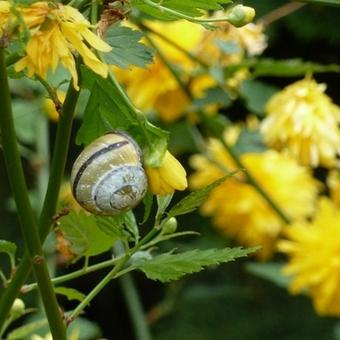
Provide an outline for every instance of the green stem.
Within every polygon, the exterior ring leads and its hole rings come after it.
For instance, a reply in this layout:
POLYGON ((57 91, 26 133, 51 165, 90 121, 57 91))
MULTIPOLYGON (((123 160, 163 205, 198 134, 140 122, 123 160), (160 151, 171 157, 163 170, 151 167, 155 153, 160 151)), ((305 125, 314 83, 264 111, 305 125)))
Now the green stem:
MULTIPOLYGON (((121 258, 115 258, 90 266, 86 267, 68 274, 63 275, 52 279, 52 283, 55 285, 69 281, 84 275, 109 267, 115 264, 121 258)), ((21 290, 23 293, 27 293, 37 288, 37 283, 34 283, 23 286, 21 290)))
POLYGON ((4 55, 4 49, 0 47, 0 101, 3 105, 2 113, 0 116, 0 124, 2 135, 2 144, 6 166, 14 197, 16 202, 19 219, 25 244, 29 254, 30 261, 33 266, 34 273, 38 283, 52 335, 57 339, 66 339, 66 331, 49 275, 46 263, 44 257, 37 226, 30 203, 17 144, 11 105, 11 99, 9 90, 7 73, 4 55))
POLYGON ((119 280, 128 308, 130 315, 133 324, 136 337, 139 340, 151 340, 151 336, 150 331, 145 318, 145 314, 135 285, 131 274, 127 274, 120 277, 119 280))
MULTIPOLYGON (((131 274, 127 274, 120 277, 119 280, 123 293, 129 312, 130 316, 133 326, 136 338, 139 340, 150 340, 151 336, 149 328, 146 322, 145 315, 139 295, 134 283, 133 279, 131 274)), ((117 255, 121 255, 125 253, 126 250, 121 242, 117 242, 114 248, 117 255)))
MULTIPOLYGON (((75 107, 80 93, 74 89, 72 83, 70 83, 62 109, 58 125, 54 148, 49 181, 44 203, 38 224, 41 240, 44 241, 50 229, 52 218, 55 213, 60 187, 64 172, 68 150, 75 107)), ((30 257, 26 251, 24 256, 9 285, 0 298, 0 329, 5 321, 12 305, 22 286, 27 279, 31 269, 30 257)))
POLYGON ((127 254, 121 258, 113 269, 98 283, 95 287, 85 298, 71 313, 67 318, 67 325, 80 315, 85 308, 100 291, 109 283, 126 263, 129 259, 130 255, 127 254))

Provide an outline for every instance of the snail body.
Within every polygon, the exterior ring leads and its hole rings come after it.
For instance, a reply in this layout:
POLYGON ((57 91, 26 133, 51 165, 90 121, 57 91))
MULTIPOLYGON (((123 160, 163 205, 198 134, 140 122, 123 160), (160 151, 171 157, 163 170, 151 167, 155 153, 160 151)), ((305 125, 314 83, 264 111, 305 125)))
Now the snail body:
POLYGON ((128 211, 138 204, 143 197, 147 189, 147 179, 142 165, 141 156, 141 151, 138 145, 131 137, 124 133, 118 132, 111 132, 98 138, 90 144, 80 153, 73 166, 71 174, 71 186, 74 197, 83 208, 95 214, 106 215, 116 215, 128 211))

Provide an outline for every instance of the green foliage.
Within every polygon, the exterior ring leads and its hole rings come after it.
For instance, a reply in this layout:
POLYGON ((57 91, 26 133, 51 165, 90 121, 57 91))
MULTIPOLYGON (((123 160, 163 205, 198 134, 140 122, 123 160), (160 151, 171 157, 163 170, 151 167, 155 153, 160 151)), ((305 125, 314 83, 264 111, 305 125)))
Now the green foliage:
POLYGON ((104 79, 94 73, 86 68, 82 68, 83 84, 91 93, 89 100, 85 109, 82 126, 80 128, 77 137, 77 143, 81 143, 88 144, 96 138, 113 129, 125 131, 132 135, 143 149, 146 164, 152 166, 160 165, 164 154, 167 148, 167 143, 168 133, 148 122, 143 114, 133 109, 115 83, 110 78, 104 79))
POLYGON ((16 244, 12 242, 5 240, 0 240, 0 253, 5 253, 9 256, 12 269, 15 265, 15 256, 17 248, 16 244))
POLYGON ((172 252, 166 253, 151 258, 153 259, 134 265, 139 269, 144 272, 149 279, 165 282, 176 280, 187 274, 201 271, 204 267, 228 262, 240 257, 243 257, 255 251, 258 248, 241 249, 243 248, 226 248, 224 249, 194 250, 176 254, 172 252))
POLYGON ((288 287, 291 280, 288 276, 284 276, 282 273, 283 264, 281 263, 259 263, 254 262, 246 264, 246 267, 247 271, 259 277, 267 280, 275 284, 280 287, 284 288, 288 287))
POLYGON ((203 188, 196 191, 192 192, 174 206, 171 209, 168 213, 168 218, 173 217, 180 215, 186 214, 193 211, 199 207, 209 195, 211 191, 230 177, 234 175, 237 172, 233 172, 219 179, 207 186, 203 188))
POLYGON ((79 213, 73 212, 62 218, 60 222, 60 228, 64 234, 64 236, 70 243, 72 252, 78 256, 94 256, 110 249, 117 240, 119 235, 113 233, 109 234, 102 231, 97 224, 97 219, 95 215, 86 215, 82 210, 79 213))
POLYGON ((220 10, 224 8, 220 4, 226 4, 231 3, 231 0, 188 0, 184 1, 180 0, 164 0, 160 2, 157 0, 152 0, 155 4, 160 6, 151 6, 142 0, 132 0, 132 5, 133 5, 143 12, 156 18, 162 20, 176 20, 180 18, 179 16, 174 13, 172 14, 162 11, 161 6, 173 10, 182 14, 194 17, 199 17, 204 14, 201 10, 220 10))
POLYGON ((267 150, 267 148, 263 141, 263 138, 261 134, 258 130, 254 131, 252 130, 242 129, 240 133, 238 138, 234 146, 234 151, 239 154, 245 153, 248 152, 256 152, 258 153, 267 150))
POLYGON ((7 337, 7 340, 16 340, 23 339, 35 332, 48 324, 46 319, 41 319, 43 320, 38 320, 24 325, 10 332, 7 337))
POLYGON ((333 6, 340 6, 340 0, 303 0, 304 2, 312 4, 317 4, 333 6))
POLYGON ((80 301, 80 302, 84 300, 85 296, 84 294, 73 288, 63 287, 55 287, 54 289, 55 293, 61 295, 65 296, 68 300, 75 300, 80 301))
POLYGON ((256 114, 261 117, 264 116, 265 110, 265 105, 269 99, 278 89, 263 82, 255 80, 247 80, 242 83, 240 90, 240 94, 244 100, 247 108, 251 112, 256 114))
POLYGON ((102 53, 102 57, 108 64, 112 64, 122 68, 125 68, 130 65, 135 65, 140 67, 144 67, 152 62, 152 52, 151 48, 139 42, 143 35, 140 31, 133 30, 127 27, 123 27, 118 25, 113 25, 108 30, 105 35, 105 41, 112 47, 112 51, 108 53, 102 53))
POLYGON ((339 72, 340 72, 340 66, 336 64, 323 65, 318 63, 305 61, 301 59, 292 59, 282 60, 266 58, 261 58, 255 62, 255 64, 251 67, 253 72, 253 76, 256 77, 271 76, 284 77, 303 76, 307 73, 339 72))

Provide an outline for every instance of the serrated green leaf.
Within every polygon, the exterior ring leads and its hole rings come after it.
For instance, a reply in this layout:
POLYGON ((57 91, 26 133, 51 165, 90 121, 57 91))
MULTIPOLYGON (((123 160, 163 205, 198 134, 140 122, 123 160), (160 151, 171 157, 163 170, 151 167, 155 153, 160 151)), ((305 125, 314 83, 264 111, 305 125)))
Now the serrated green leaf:
POLYGON ((122 68, 126 68, 130 65, 135 65, 140 67, 144 67, 148 64, 152 63, 153 57, 151 48, 139 42, 143 36, 142 32, 132 29, 128 27, 124 27, 117 25, 113 25, 108 30, 105 35, 105 41, 112 47, 112 51, 106 53, 102 53, 103 59, 109 64, 115 65, 122 68))
POLYGON ((135 264, 136 268, 137 268, 144 272, 149 279, 165 282, 178 279, 184 275, 201 271, 204 267, 228 262, 240 257, 244 257, 258 248, 250 248, 246 249, 238 248, 226 248, 222 249, 194 250, 177 254, 172 253, 172 252, 159 255, 154 257, 150 260, 135 264))
POLYGON ((60 227, 64 234, 64 236, 70 243, 72 252, 79 256, 94 256, 110 249, 118 239, 116 235, 108 235, 98 228, 97 223, 96 216, 92 215, 87 215, 81 211, 78 213, 72 212, 60 220, 60 227))
POLYGON ((142 0, 132 0, 132 5, 136 6, 140 10, 145 13, 154 17, 161 20, 176 20, 182 18, 175 14, 170 14, 163 10, 162 11, 162 7, 174 10, 179 13, 194 17, 200 17, 205 13, 202 11, 215 10, 222 10, 223 8, 220 4, 227 4, 231 2, 231 0, 170 0, 165 0, 161 1, 157 0, 152 0, 157 6, 151 6, 147 4, 142 0))
POLYGON ((280 287, 287 288, 289 285, 291 280, 288 276, 284 276, 282 273, 283 263, 258 263, 252 262, 254 263, 247 263, 245 268, 249 272, 261 278, 265 279, 274 283, 278 286, 280 287))
POLYGON ((198 208, 204 201, 208 197, 212 190, 222 183, 228 178, 234 175, 237 172, 233 172, 217 180, 204 188, 198 190, 191 193, 179 202, 174 206, 172 208, 168 213, 168 218, 174 217, 180 215, 186 214, 198 208))
POLYGON ((76 300, 80 302, 83 301, 86 296, 86 295, 77 290, 73 288, 63 287, 55 287, 54 290, 55 293, 61 295, 65 296, 68 300, 76 300))
POLYGON ((254 77, 273 76, 282 77, 303 76, 307 73, 337 72, 340 72, 340 65, 334 64, 324 65, 317 63, 305 61, 301 59, 293 59, 281 60, 260 58, 252 67, 254 77))
POLYGON ((125 214, 120 214, 122 215, 112 216, 96 216, 96 223, 99 229, 107 235, 114 238, 119 239, 123 239, 127 236, 125 231, 124 230, 123 226, 125 219, 125 214))
POLYGON ((277 88, 260 81, 254 80, 247 80, 242 83, 240 89, 240 93, 243 98, 245 102, 246 107, 253 113, 257 114, 258 116, 263 117, 265 112, 265 106, 270 97, 279 90, 277 88))
POLYGON ((47 325, 48 324, 47 319, 41 319, 43 320, 38 320, 25 325, 15 329, 8 334, 6 340, 18 340, 22 339, 43 327, 47 325))
POLYGON ((91 92, 84 114, 83 123, 78 132, 77 139, 77 144, 82 143, 86 145, 106 132, 113 129, 127 132, 135 139, 142 149, 148 166, 160 166, 165 152, 167 148, 168 133, 148 122, 143 114, 138 114, 128 105, 117 87, 110 78, 104 79, 97 75, 87 68, 82 68, 83 85, 91 92))
POLYGON ((213 88, 208 88, 205 92, 203 97, 201 98, 195 99, 192 103, 192 107, 194 110, 198 110, 203 108, 210 104, 218 104, 223 106, 224 107, 229 107, 232 103, 231 99, 226 91, 220 87, 211 87, 213 88))

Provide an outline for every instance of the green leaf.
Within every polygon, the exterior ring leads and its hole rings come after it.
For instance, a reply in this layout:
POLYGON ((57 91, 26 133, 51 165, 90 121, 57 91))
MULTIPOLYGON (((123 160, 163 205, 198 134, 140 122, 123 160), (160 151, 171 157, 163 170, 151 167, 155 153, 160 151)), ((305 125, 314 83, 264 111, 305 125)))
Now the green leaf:
POLYGON ((192 107, 195 110, 199 110, 206 107, 207 105, 214 104, 218 104, 223 106, 224 107, 229 107, 232 103, 231 99, 226 91, 220 87, 213 87, 207 89, 204 94, 204 97, 193 100, 192 107))
POLYGON ((168 218, 173 217, 180 215, 186 214, 198 208, 209 195, 213 189, 214 189, 228 178, 229 178, 239 171, 235 171, 219 179, 207 186, 191 193, 179 202, 174 206, 172 208, 168 213, 168 218))
POLYGON ((240 94, 244 98, 246 107, 253 113, 257 114, 258 116, 263 117, 265 110, 265 106, 267 102, 272 95, 278 91, 278 89, 263 82, 255 80, 247 80, 242 83, 240 90, 240 94))
POLYGON ((234 147, 234 151, 239 154, 250 152, 260 153, 268 149, 266 146, 263 142, 263 138, 260 132, 257 130, 253 131, 253 130, 242 129, 241 131, 234 147))
POLYGON ((80 302, 83 301, 86 296, 86 295, 73 288, 63 287, 55 287, 54 290, 55 293, 60 295, 64 295, 68 300, 76 300, 80 302))
POLYGON ((120 214, 122 215, 112 216, 96 216, 96 223, 99 229, 107 235, 114 238, 119 239, 123 239, 127 236, 123 226, 125 219, 125 214, 120 214))
POLYGON ((133 237, 134 241, 137 242, 139 238, 139 229, 134 215, 132 211, 128 211, 124 216, 125 217, 124 221, 124 225, 125 225, 127 229, 133 237))
POLYGON ((144 214, 143 218, 142 223, 143 224, 147 221, 150 215, 153 202, 153 194, 149 191, 147 191, 147 192, 143 199, 143 203, 145 207, 144 214))
POLYGON ((182 18, 175 14, 170 14, 165 11, 162 7, 170 9, 185 15, 195 17, 200 17, 205 13, 202 11, 215 10, 222 10, 223 8, 220 4, 227 4, 231 2, 231 0, 169 0, 165 0, 161 1, 157 0, 152 0, 156 6, 152 6, 146 3, 142 0, 132 0, 132 5, 136 6, 139 10, 156 18, 162 20, 176 20, 182 18))
POLYGON ((177 254, 171 252, 159 255, 147 261, 135 264, 136 268, 137 268, 144 272, 149 279, 165 282, 178 279, 184 275, 201 271, 204 267, 232 261, 236 258, 245 256, 250 253, 254 252, 258 248, 250 248, 246 249, 238 248, 226 248, 222 249, 194 250, 177 254))
POLYGON ((4 240, 0 240, 0 253, 5 253, 9 256, 12 269, 15 265, 15 256, 17 248, 16 244, 12 242, 4 240))
POLYGON ((101 253, 111 248, 119 237, 115 234, 108 235, 100 229, 97 224, 97 217, 94 215, 87 215, 81 211, 79 213, 73 212, 62 218, 60 222, 60 227, 64 234, 64 236, 70 243, 72 252, 79 256, 93 256, 101 253))
POLYGON ((336 6, 340 6, 340 0, 302 0, 305 2, 309 4, 318 4, 323 5, 336 6))
POLYGON ((148 166, 160 166, 165 152, 167 148, 168 133, 148 122, 143 114, 132 109, 120 92, 117 86, 110 78, 104 79, 83 66, 82 70, 83 84, 91 93, 84 114, 83 122, 78 132, 77 139, 77 143, 83 143, 86 145, 109 130, 121 130, 130 134, 142 148, 145 160, 148 166))
POLYGON ((307 73, 340 72, 340 66, 336 64, 324 65, 312 62, 304 61, 300 59, 292 59, 282 60, 272 59, 268 58, 268 59, 263 58, 258 60, 252 67, 254 77, 273 76, 282 77, 303 76, 307 73))
POLYGON ((142 32, 126 27, 124 27, 117 25, 113 25, 108 30, 105 35, 105 41, 112 47, 112 51, 108 53, 102 53, 102 56, 106 63, 115 65, 122 68, 126 68, 130 65, 135 65, 140 67, 144 67, 148 64, 152 63, 153 57, 151 48, 139 42, 143 36, 142 32))
POLYGON ((173 192, 172 194, 164 195, 157 195, 157 206, 158 206, 156 215, 155 220, 159 222, 165 212, 165 211, 169 205, 173 197, 173 192))
POLYGON ((247 271, 261 278, 265 279, 274 283, 278 286, 281 287, 286 288, 290 285, 291 278, 282 274, 282 268, 284 264, 280 263, 257 263, 253 262, 255 263, 250 263, 246 264, 246 267, 247 271))
POLYGON ((38 320, 25 325, 15 329, 7 335, 7 336, 6 340, 18 340, 22 339, 43 327, 47 325, 48 325, 47 319, 41 319, 43 320, 38 320))

